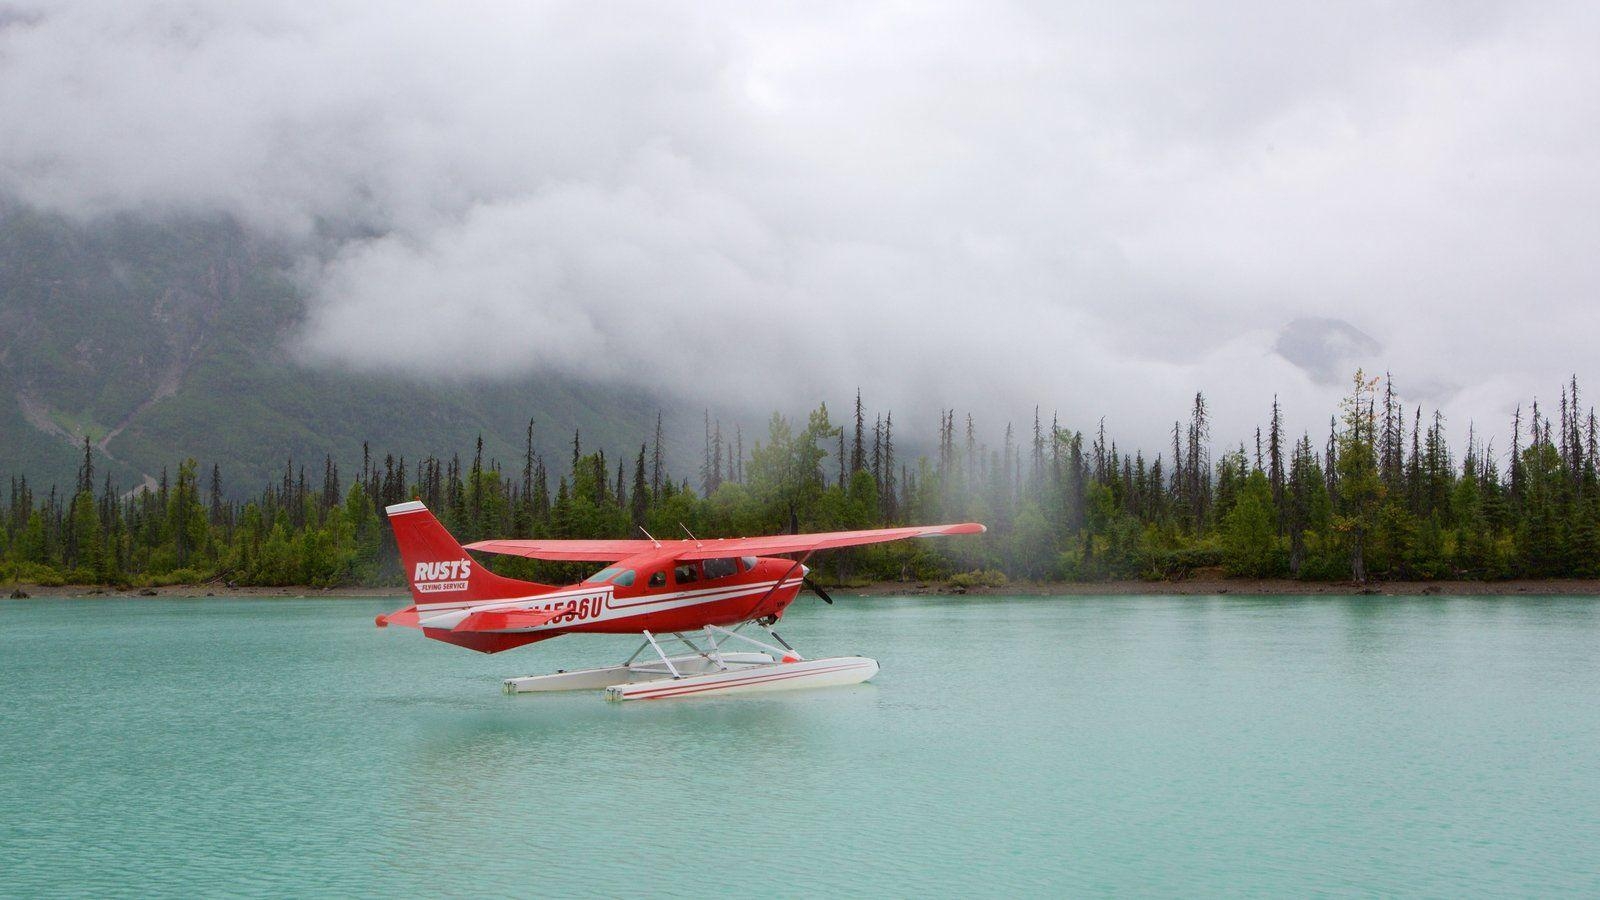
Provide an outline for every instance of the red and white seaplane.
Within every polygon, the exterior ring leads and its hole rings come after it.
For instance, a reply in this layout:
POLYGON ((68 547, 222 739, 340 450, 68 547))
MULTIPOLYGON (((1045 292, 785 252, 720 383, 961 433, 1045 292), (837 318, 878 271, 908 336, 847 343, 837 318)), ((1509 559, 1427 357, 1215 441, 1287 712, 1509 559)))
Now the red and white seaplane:
POLYGON ((658 699, 855 684, 871 678, 880 670, 875 659, 854 656, 805 659, 771 628, 806 586, 830 603, 827 593, 808 579, 805 561, 815 551, 929 536, 975 534, 986 530, 976 523, 747 538, 667 540, 485 540, 462 547, 419 500, 387 507, 415 604, 377 618, 378 627, 394 624, 421 630, 427 637, 488 653, 574 633, 639 634, 644 643, 621 665, 505 680, 506 693, 570 690, 603 690, 608 700, 658 699), (469 556, 467 550, 548 560, 610 563, 578 584, 561 587, 517 580, 493 573, 469 556), (765 631, 775 644, 740 633, 751 624, 765 631), (677 655, 669 655, 662 642, 669 637, 677 655))

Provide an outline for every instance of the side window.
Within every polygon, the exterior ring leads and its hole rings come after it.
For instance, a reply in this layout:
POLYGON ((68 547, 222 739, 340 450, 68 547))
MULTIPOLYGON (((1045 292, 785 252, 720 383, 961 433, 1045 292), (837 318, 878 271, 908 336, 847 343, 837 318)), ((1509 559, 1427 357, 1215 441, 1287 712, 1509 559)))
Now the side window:
POLYGON ((734 575, 737 571, 734 558, 706 559, 703 563, 704 572, 706 579, 718 579, 734 575))
POLYGON ((661 570, 651 574, 648 581, 648 587, 653 588, 660 588, 665 586, 667 582, 667 576, 665 571, 661 570))
POLYGON ((740 557, 740 561, 744 571, 749 572, 754 570, 758 562, 757 557, 751 556, 740 557))
POLYGON ((674 568, 674 580, 676 584, 681 585, 696 582, 699 578, 699 567, 697 563, 688 563, 679 565, 674 568))
POLYGON ((612 583, 618 586, 625 587, 631 587, 635 582, 636 574, 634 570, 629 569, 616 576, 612 579, 612 583))

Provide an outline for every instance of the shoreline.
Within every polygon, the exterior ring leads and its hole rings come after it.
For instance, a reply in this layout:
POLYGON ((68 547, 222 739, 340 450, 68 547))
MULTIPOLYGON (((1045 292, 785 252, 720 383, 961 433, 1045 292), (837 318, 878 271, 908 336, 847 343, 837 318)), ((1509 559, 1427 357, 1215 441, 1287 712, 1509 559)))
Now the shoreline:
POLYGON ((1519 579, 1500 581, 1459 580, 1374 582, 1362 584, 1351 581, 1309 582, 1286 579, 1236 579, 1217 577, 1203 577, 1173 581, 1120 580, 1099 582, 1015 582, 999 587, 978 586, 962 587, 936 582, 886 582, 857 587, 830 589, 833 594, 868 596, 908 595, 1029 596, 1215 596, 1224 595, 1257 596, 1487 596, 1547 595, 1600 597, 1600 579, 1519 579))
MULTIPOLYGON (((1463 580, 1370 582, 1364 585, 1353 582, 1305 582, 1288 579, 1237 579, 1217 577, 1201 577, 1174 581, 1121 580, 1098 582, 1014 582, 1001 586, 959 586, 944 582, 885 582, 829 588, 830 593, 845 596, 875 597, 888 596, 1227 596, 1494 596, 1547 595, 1600 597, 1600 579, 1521 579, 1501 581, 1471 581, 1463 580)), ((121 589, 94 585, 45 586, 25 583, 0 586, 0 601, 11 597, 18 588, 30 598, 222 599, 259 598, 305 599, 314 597, 356 599, 405 598, 405 588, 348 586, 331 588, 250 586, 231 587, 206 584, 121 589)))

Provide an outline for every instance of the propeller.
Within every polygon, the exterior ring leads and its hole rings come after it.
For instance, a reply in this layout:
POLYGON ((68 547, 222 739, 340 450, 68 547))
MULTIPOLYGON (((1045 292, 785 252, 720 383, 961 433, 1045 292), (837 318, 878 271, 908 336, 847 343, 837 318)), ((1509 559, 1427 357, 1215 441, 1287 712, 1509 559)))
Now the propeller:
POLYGON ((835 602, 822 587, 807 577, 803 577, 802 580, 803 585, 826 603, 831 605, 835 602))

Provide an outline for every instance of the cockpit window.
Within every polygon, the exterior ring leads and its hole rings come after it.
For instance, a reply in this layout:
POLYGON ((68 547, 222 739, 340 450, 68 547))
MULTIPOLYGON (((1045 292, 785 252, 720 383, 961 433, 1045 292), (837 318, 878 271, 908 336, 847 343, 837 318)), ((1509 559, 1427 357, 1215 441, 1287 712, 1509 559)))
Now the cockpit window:
POLYGON ((657 588, 664 587, 667 582, 666 572, 664 570, 657 571, 651 574, 648 580, 648 586, 651 588, 657 588))
POLYGON ((758 561, 757 557, 751 556, 747 556, 739 558, 745 572, 749 572, 754 570, 758 561))
POLYGON ((674 568, 674 579, 675 583, 680 585, 695 582, 699 577, 699 566, 695 563, 688 563, 679 565, 674 568))
POLYGON ((606 581, 622 571, 621 567, 609 566, 599 571, 585 579, 586 582, 597 583, 606 581))
POLYGON ((736 564, 733 558, 706 559, 703 563, 704 574, 707 579, 716 579, 731 576, 737 573, 736 564))
POLYGON ((609 581, 617 585, 625 587, 631 586, 634 582, 635 576, 635 571, 617 566, 609 566, 597 572, 585 579, 585 583, 602 583, 609 581))

